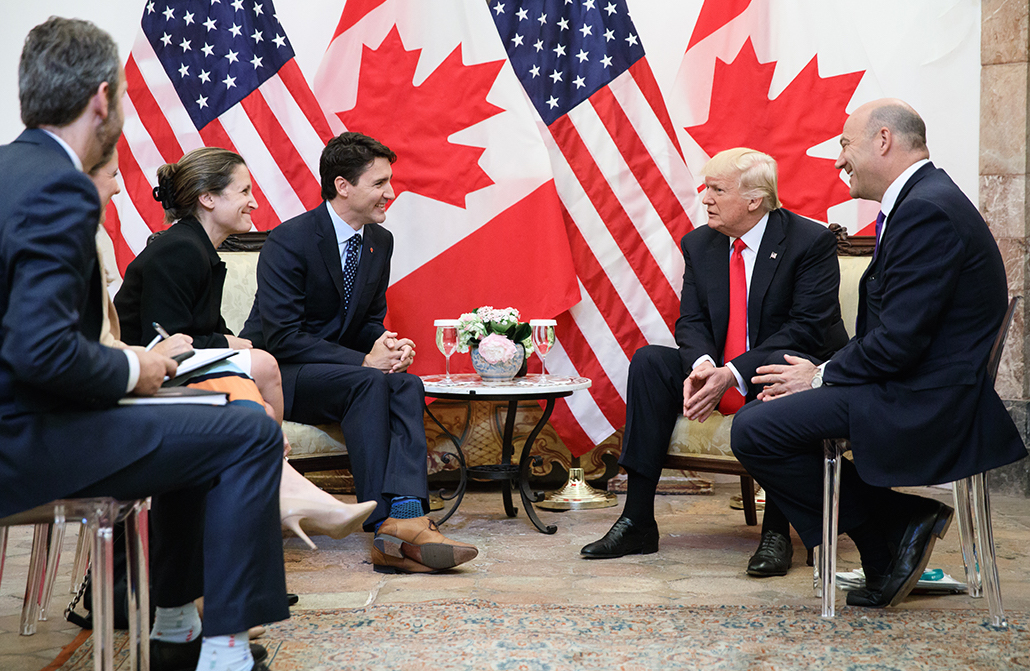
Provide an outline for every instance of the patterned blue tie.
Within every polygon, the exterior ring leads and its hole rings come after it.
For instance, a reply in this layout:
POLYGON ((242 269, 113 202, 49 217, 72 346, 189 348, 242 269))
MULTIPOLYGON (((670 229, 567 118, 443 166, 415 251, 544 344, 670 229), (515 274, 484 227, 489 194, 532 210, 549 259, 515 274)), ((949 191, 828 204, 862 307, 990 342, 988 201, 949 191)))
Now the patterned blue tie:
POLYGON ((347 311, 351 297, 358 264, 359 252, 363 237, 359 234, 354 234, 347 242, 344 254, 343 272, 344 276, 344 283, 343 310, 345 314, 347 311))

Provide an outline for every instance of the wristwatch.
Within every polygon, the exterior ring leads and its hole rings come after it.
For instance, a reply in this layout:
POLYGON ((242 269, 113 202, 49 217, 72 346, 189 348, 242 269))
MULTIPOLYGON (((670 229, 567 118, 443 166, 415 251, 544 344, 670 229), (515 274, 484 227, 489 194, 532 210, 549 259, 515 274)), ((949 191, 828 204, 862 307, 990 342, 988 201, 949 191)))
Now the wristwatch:
POLYGON ((817 366, 815 374, 811 382, 811 388, 816 389, 822 386, 823 382, 823 369, 817 366))

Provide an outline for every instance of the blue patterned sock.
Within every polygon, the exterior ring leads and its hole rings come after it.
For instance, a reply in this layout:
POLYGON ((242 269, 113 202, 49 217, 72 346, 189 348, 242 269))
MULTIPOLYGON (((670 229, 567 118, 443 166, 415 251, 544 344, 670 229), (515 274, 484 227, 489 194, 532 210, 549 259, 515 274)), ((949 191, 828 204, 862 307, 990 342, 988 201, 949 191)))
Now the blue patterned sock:
POLYGON ((407 496, 400 496, 392 498, 391 502, 389 516, 395 519, 408 519, 420 517, 424 514, 421 500, 415 497, 407 496))

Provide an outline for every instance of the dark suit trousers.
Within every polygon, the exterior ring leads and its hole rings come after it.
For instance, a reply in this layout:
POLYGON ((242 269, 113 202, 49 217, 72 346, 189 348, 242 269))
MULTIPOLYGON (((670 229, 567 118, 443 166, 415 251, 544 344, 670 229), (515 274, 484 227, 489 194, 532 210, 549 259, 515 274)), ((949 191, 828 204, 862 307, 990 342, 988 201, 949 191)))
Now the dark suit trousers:
POLYGON ((225 635, 247 631, 252 626, 288 618, 278 496, 282 464, 282 435, 277 425, 262 412, 246 408, 184 405, 126 407, 92 413, 62 413, 62 423, 83 422, 83 435, 94 436, 104 449, 129 451, 153 439, 156 448, 121 470, 69 496, 110 496, 125 500, 154 495, 151 516, 152 601, 159 607, 180 606, 205 596, 204 636, 225 635))
MULTIPOLYGON (((650 345, 637 350, 631 362, 628 379, 627 404, 627 418, 619 464, 628 470, 634 471, 653 481, 658 481, 676 422, 682 414, 683 400, 683 385, 688 373, 684 369, 678 348, 650 345)), ((789 534, 787 521, 774 502, 767 502, 763 523, 763 530, 789 534)), ((776 352, 771 360, 782 361, 784 352, 776 352)))
MULTIPOLYGON (((850 386, 824 386, 766 402, 752 401, 738 411, 731 430, 731 446, 734 453, 752 476, 765 488, 768 498, 780 507, 807 547, 811 548, 822 544, 822 520, 823 438, 849 438, 850 386)), ((889 538, 897 535, 896 525, 907 522, 907 517, 899 513, 898 505, 904 506, 904 495, 885 488, 871 486, 862 480, 852 462, 845 459, 842 464, 838 529, 844 534, 869 521, 881 526, 889 538)))
POLYGON ((428 512, 427 445, 423 421, 424 389, 419 377, 406 373, 385 374, 374 368, 339 364, 282 364, 284 375, 291 366, 298 366, 293 405, 286 409, 286 419, 311 424, 340 422, 351 461, 358 501, 376 500, 378 506, 365 524, 365 530, 371 530, 375 523, 389 516, 389 496, 413 496, 422 500, 424 511, 428 512))

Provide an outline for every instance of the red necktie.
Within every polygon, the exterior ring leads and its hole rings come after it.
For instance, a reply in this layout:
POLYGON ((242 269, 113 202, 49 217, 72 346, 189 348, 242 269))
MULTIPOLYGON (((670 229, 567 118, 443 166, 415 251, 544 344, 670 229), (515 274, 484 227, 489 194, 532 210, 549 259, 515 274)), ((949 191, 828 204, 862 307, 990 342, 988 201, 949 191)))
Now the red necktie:
MULTIPOLYGON (((747 281, 742 251, 747 245, 739 238, 734 241, 729 267, 729 318, 723 356, 723 364, 744 353, 747 345, 747 281)), ((744 405, 745 400, 736 387, 732 387, 725 392, 718 406, 718 411, 724 415, 732 415, 744 405)))

